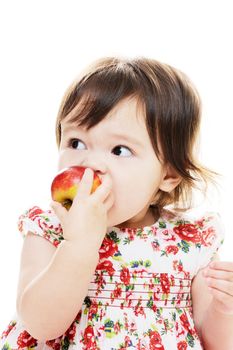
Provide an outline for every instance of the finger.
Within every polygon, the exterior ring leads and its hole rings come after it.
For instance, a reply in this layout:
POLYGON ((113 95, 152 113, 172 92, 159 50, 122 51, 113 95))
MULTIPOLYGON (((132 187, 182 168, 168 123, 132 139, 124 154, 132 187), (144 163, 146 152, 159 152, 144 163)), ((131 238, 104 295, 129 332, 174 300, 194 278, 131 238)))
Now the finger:
POLYGON ((110 193, 110 194, 105 201, 104 204, 107 212, 111 209, 114 203, 114 197, 112 193, 110 193))
POLYGON ((94 173, 92 169, 88 168, 84 170, 85 171, 79 184, 77 193, 73 201, 73 202, 77 202, 80 199, 85 197, 91 193, 92 186, 93 182, 94 173))
POLYGON ((228 271, 233 272, 233 262, 216 261, 212 261, 209 265, 210 268, 212 269, 228 271))
POLYGON ((213 278, 209 278, 209 276, 206 280, 208 287, 218 290, 232 297, 233 297, 233 283, 228 281, 215 279, 213 278))
POLYGON ((228 303, 226 302, 230 303, 229 302, 232 298, 232 296, 230 296, 224 292, 220 290, 215 288, 210 287, 208 288, 211 295, 215 298, 222 303, 228 303))
POLYGON ((233 282, 233 272, 226 271, 222 270, 216 270, 208 267, 204 269, 203 272, 204 277, 211 277, 217 279, 225 280, 233 282))
POLYGON ((101 185, 97 187, 95 191, 92 195, 93 199, 95 199, 99 201, 104 202, 110 194, 110 193, 112 189, 112 181, 110 177, 111 176, 105 176, 102 181, 101 185))
POLYGON ((50 206, 52 208, 56 215, 59 219, 61 221, 63 221, 67 214, 67 212, 66 208, 63 207, 60 203, 55 201, 51 201, 50 206))

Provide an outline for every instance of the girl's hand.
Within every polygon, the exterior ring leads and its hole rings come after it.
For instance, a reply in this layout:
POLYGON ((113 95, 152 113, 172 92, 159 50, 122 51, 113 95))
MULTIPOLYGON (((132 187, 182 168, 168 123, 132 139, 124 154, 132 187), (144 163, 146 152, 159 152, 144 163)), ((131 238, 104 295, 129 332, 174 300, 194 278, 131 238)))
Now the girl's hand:
POLYGON ((62 226, 64 239, 70 241, 79 243, 80 237, 84 237, 89 241, 97 244, 100 246, 107 230, 107 213, 113 204, 113 196, 111 192, 112 184, 110 177, 106 175, 103 177, 101 185, 91 194, 91 190, 93 181, 94 173, 89 167, 85 171, 79 186, 77 194, 73 201, 72 205, 68 211, 58 202, 52 201, 51 206, 60 220, 62 226))
POLYGON ((206 280, 209 290, 213 297, 213 305, 217 311, 229 315, 233 315, 233 262, 212 261, 203 271, 203 274, 206 280))

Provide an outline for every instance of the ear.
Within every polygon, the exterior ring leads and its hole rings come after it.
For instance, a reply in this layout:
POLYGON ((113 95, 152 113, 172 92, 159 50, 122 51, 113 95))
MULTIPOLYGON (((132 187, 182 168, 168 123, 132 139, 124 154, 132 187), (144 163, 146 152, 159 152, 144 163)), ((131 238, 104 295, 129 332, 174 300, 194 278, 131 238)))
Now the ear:
POLYGON ((175 189, 174 188, 178 186, 182 179, 182 177, 175 172, 175 171, 169 164, 165 166, 164 175, 161 182, 159 187, 160 189, 161 190, 165 192, 170 192, 175 189))

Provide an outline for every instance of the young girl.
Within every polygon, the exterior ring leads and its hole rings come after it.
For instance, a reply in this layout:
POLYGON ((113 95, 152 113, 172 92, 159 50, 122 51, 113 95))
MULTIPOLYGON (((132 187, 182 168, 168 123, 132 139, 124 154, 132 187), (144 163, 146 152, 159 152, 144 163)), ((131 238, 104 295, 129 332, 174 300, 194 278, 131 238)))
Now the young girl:
POLYGON ((184 210, 191 207, 192 189, 211 180, 215 175, 199 164, 195 155, 195 148, 200 122, 200 104, 198 94, 186 76, 172 67, 150 59, 131 59, 107 58, 96 62, 69 88, 62 102, 56 124, 56 132, 59 149, 59 169, 74 165, 87 167, 70 210, 66 210, 60 203, 52 202, 50 209, 45 211, 36 206, 26 211, 19 219, 19 229, 25 238, 22 252, 17 299, 17 314, 1 336, 0 349, 56 349, 122 350, 185 349, 229 350, 233 348, 233 263, 217 261, 216 253, 223 240, 222 228, 217 214, 207 213, 199 217, 193 217, 184 210), (101 178, 102 184, 91 194, 91 189, 94 172, 101 178))

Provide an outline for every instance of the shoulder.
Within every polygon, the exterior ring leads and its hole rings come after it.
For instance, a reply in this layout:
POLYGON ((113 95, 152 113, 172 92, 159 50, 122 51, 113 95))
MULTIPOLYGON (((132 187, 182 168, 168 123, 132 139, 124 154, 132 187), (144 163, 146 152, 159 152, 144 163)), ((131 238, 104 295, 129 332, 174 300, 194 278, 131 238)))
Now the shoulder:
POLYGON ((19 217, 18 222, 18 228, 23 237, 27 236, 28 232, 41 236, 46 239, 50 241, 56 247, 63 239, 62 232, 62 228, 58 218, 55 214, 52 209, 44 210, 38 206, 34 206, 24 211, 19 217))
POLYGON ((224 226, 219 213, 215 212, 203 212, 205 213, 186 212, 184 213, 165 209, 162 213, 162 217, 179 237, 185 240, 195 243, 199 243, 205 246, 209 246, 213 244, 216 240, 224 240, 224 226))
POLYGON ((209 262, 215 258, 220 247, 224 241, 225 231, 223 223, 219 213, 215 212, 210 212, 198 213, 194 211, 191 211, 184 213, 166 210, 163 216, 167 221, 170 228, 175 235, 176 239, 180 241, 182 246, 187 246, 192 247, 193 255, 195 266, 195 274, 202 268, 209 264, 209 262))

